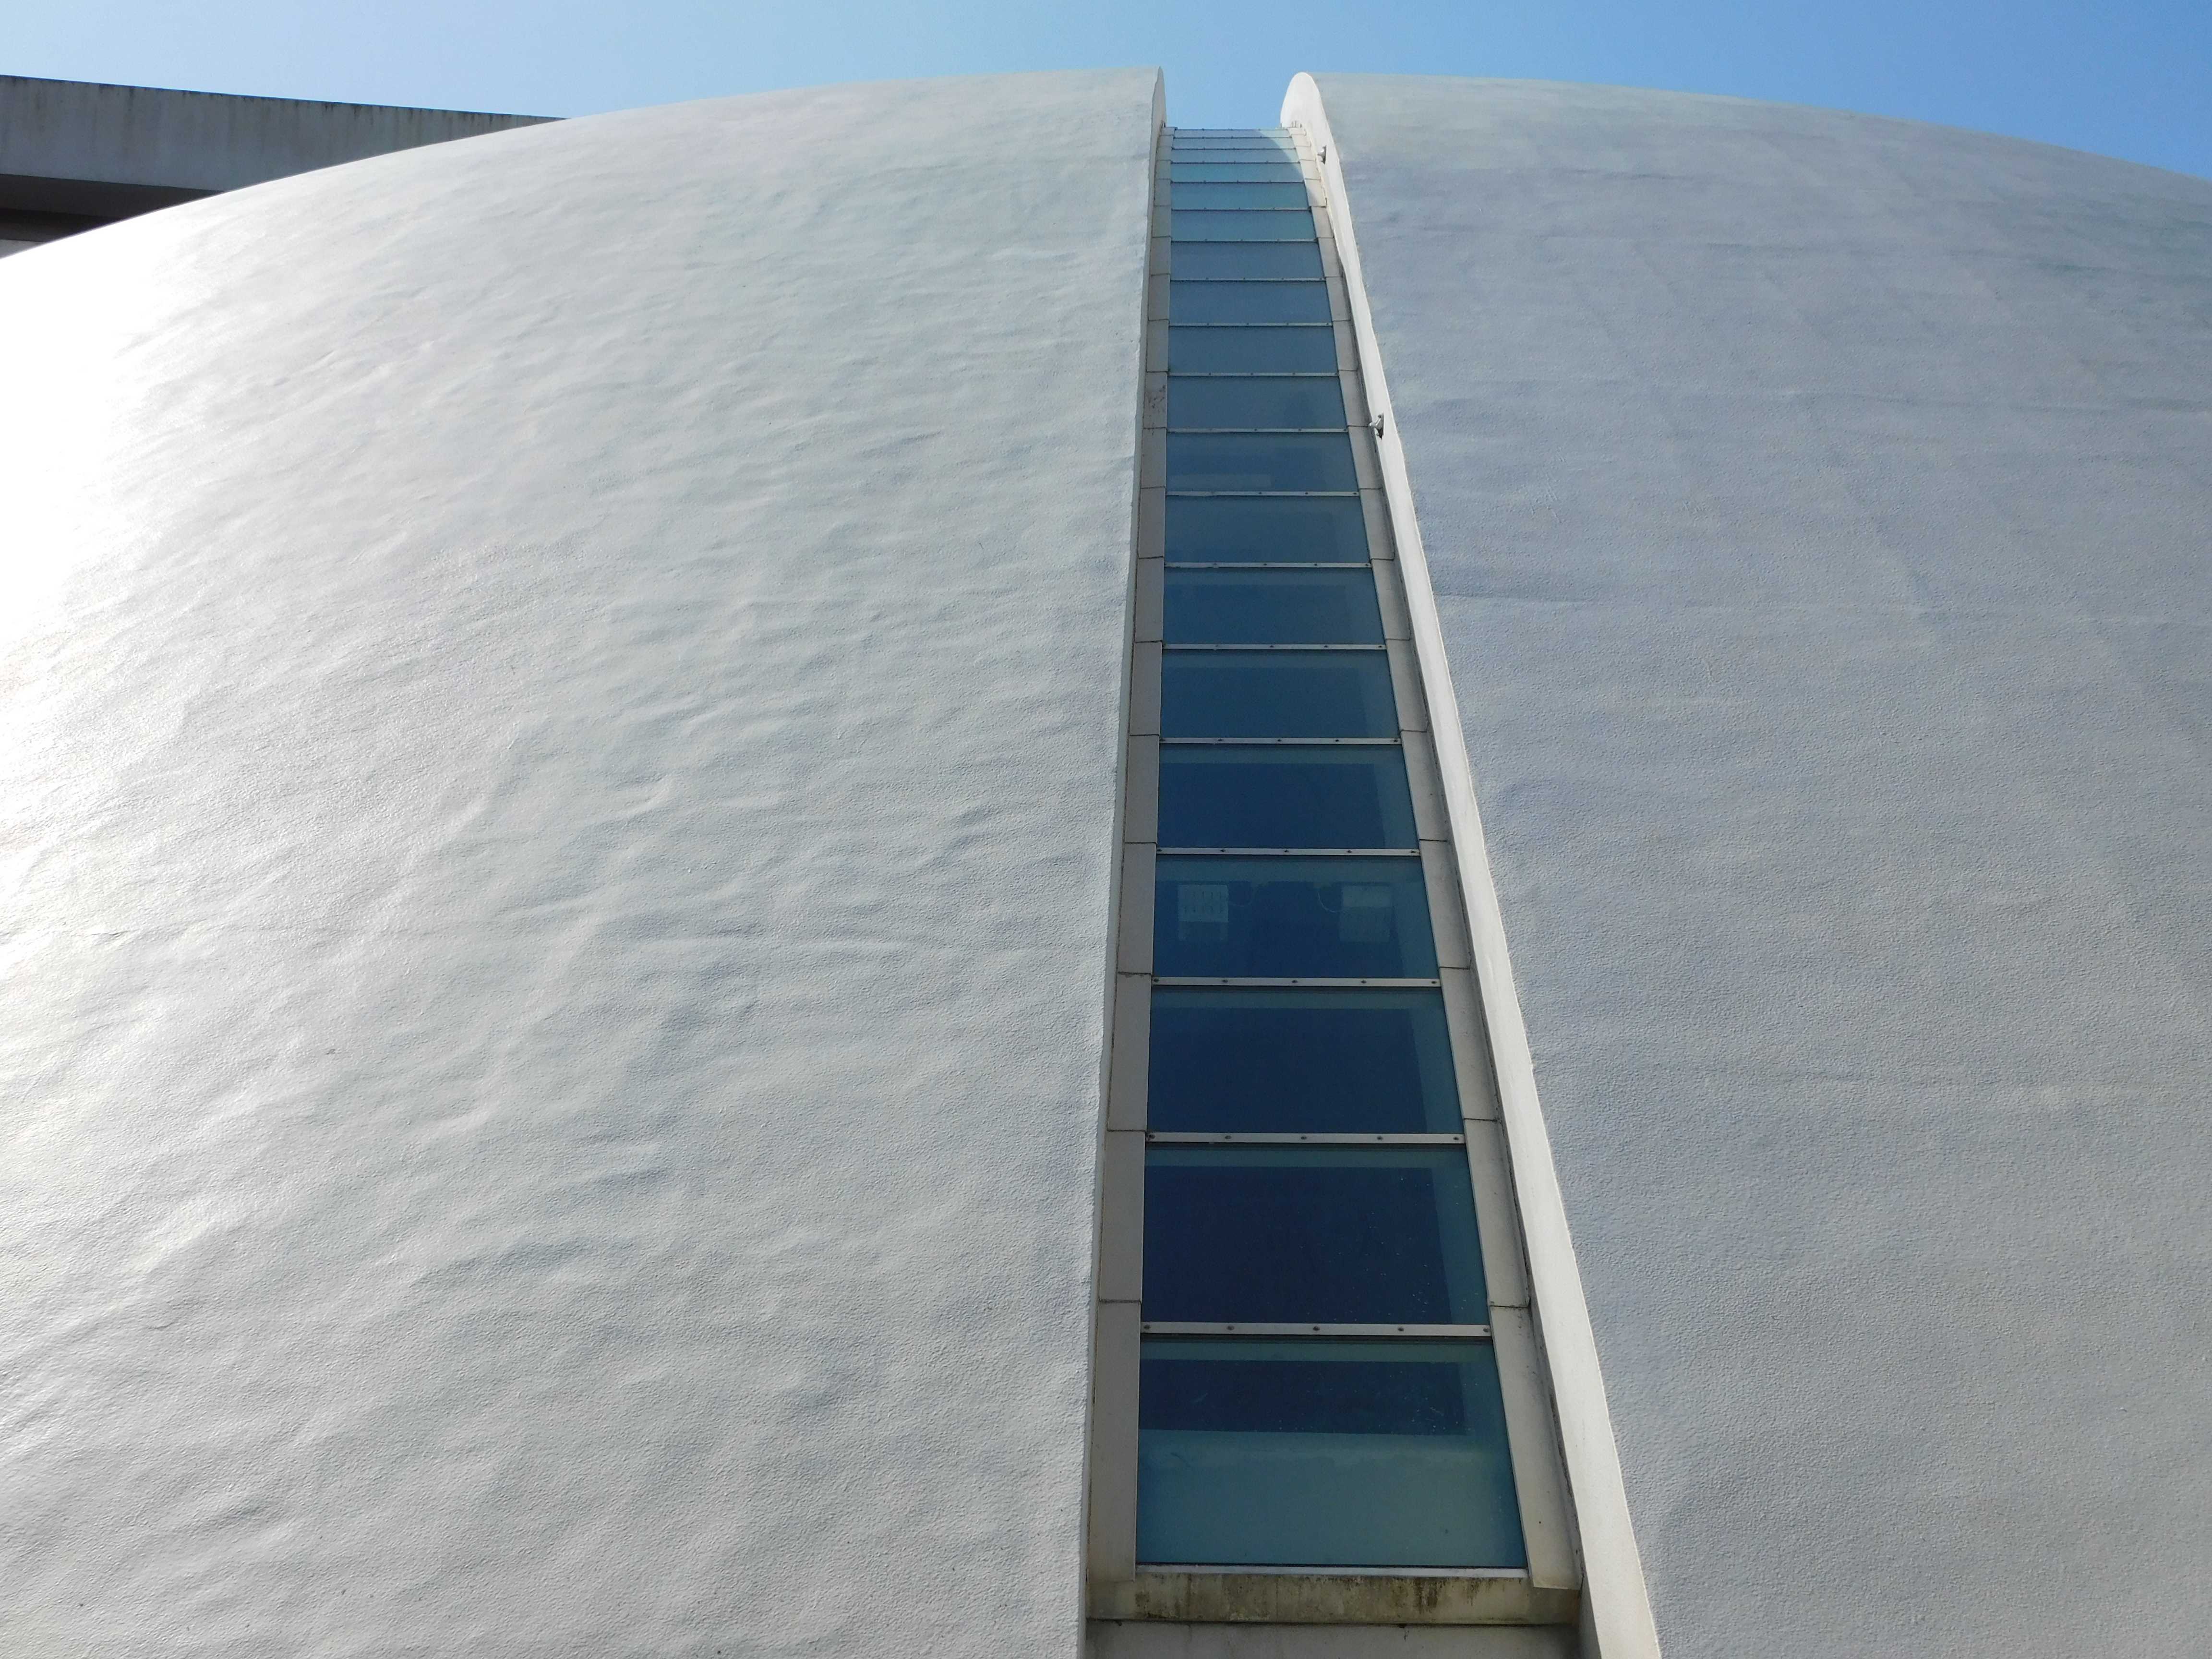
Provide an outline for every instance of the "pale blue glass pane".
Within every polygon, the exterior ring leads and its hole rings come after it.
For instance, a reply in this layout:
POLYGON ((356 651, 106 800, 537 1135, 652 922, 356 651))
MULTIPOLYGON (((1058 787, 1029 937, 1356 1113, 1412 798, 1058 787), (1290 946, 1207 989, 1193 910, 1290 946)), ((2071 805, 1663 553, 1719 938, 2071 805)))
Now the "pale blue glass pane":
POLYGON ((1171 206, 1177 214, 1194 210, 1308 210, 1310 202, 1303 179, 1289 179, 1278 182, 1186 182, 1174 185, 1170 195, 1171 206))
POLYGON ((1188 279, 1224 280, 1320 280, 1323 275, 1317 243, 1224 243, 1200 242, 1174 245, 1170 250, 1172 276, 1188 279))
POLYGON ((1170 369, 1180 373, 1273 374, 1334 374, 1338 366, 1334 330, 1327 326, 1246 327, 1170 327, 1170 369))
POLYGON ((1166 503, 1166 551, 1169 560, 1183 562, 1365 562, 1368 556, 1362 507, 1355 499, 1199 499, 1170 497, 1166 503))
POLYGON ((1487 1324, 1489 1316, 1467 1156, 1462 1147, 1153 1147, 1148 1150, 1144 1214, 1143 1318, 1153 1322, 1487 1324))
POLYGON ((1526 1565, 1494 1356, 1485 1342, 1277 1342, 1148 1337, 1142 1345, 1138 1558, 1148 1565, 1519 1568, 1526 1565))
MULTIPOLYGON (((1354 492, 1359 488, 1348 435, 1341 431, 1323 434, 1287 433, 1258 434, 1170 433, 1167 439, 1167 488, 1176 491, 1354 492)), ((1243 331, 1258 335, 1275 331, 1243 331)))
POLYGON ((1197 652, 1169 648, 1163 661, 1163 732, 1167 738, 1296 738, 1396 737, 1398 729, 1386 654, 1382 652, 1197 652))
POLYGON ((1177 570, 1166 574, 1164 640, 1170 643, 1286 644, 1380 643, 1383 637, 1371 569, 1295 571, 1177 570))
POLYGON ((1338 376, 1171 376, 1169 383, 1168 423, 1170 428, 1261 429, 1266 428, 1346 428, 1346 421, 1338 376))
POLYGON ((1170 179, 1171 185, 1212 182, 1295 182, 1303 185, 1304 173, 1296 162, 1287 160, 1270 161, 1261 156, 1247 160, 1244 153, 1238 152, 1220 159, 1210 154, 1202 161, 1174 160, 1170 161, 1170 179))
POLYGON ((1155 972, 1168 976, 1383 978, 1432 977, 1437 965, 1420 862, 1416 859, 1195 858, 1163 855, 1156 865, 1155 972))
POLYGON ((1325 324, 1331 319, 1326 285, 1319 283, 1188 281, 1170 282, 1170 320, 1183 325, 1229 325, 1325 324))
POLYGON ((1317 234, 1311 210, 1303 208, 1289 211, 1194 211, 1170 208, 1170 234, 1175 241, 1314 241, 1317 234))
POLYGON ((1267 989, 1158 987, 1151 1004, 1148 1122, 1163 1132, 1418 1133, 1460 1132, 1460 1109, 1441 992, 1427 989, 1267 989))
POLYGON ((1170 848, 1411 848, 1417 844, 1403 752, 1396 747, 1271 745, 1247 747, 1165 744, 1161 750, 1158 844, 1170 848))

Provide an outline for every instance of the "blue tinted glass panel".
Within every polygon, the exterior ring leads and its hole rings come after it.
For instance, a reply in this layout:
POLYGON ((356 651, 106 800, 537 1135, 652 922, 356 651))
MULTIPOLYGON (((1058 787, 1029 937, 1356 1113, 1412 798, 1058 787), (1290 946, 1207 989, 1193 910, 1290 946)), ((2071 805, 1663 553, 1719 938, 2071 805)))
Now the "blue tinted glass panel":
POLYGON ((1164 847, 1206 848, 1413 848, 1418 844, 1402 750, 1376 746, 1181 746, 1170 744, 1161 750, 1158 843, 1164 847))
POLYGON ((1163 855, 1156 864, 1155 972, 1166 976, 1401 978, 1433 976, 1437 965, 1420 864, 1418 859, 1190 858, 1163 855))
POLYGON ((1231 325, 1323 324, 1331 320, 1327 286, 1317 283, 1279 282, 1249 283, 1183 281, 1170 283, 1170 319, 1185 325, 1231 325))
POLYGON ((1383 637, 1371 569, 1301 571, 1172 570, 1165 577, 1165 640, 1170 643, 1381 643, 1383 637))
POLYGON ((1317 243, 1186 243, 1172 246, 1170 252, 1172 276, 1186 279, 1267 280, 1287 279, 1320 280, 1323 275, 1317 243))
POLYGON ((1166 502, 1166 554, 1169 560, 1187 562, 1365 562, 1368 556, 1361 503, 1352 499, 1261 500, 1170 498, 1166 502))
POLYGON ((1525 1563, 1495 1360, 1486 1342, 1279 1342, 1148 1337, 1142 1345, 1138 1558, 1148 1565, 1522 1568, 1525 1563))
POLYGON ((1461 1147, 1154 1147, 1147 1152, 1145 1207, 1143 1316, 1155 1322, 1486 1324, 1489 1318, 1466 1152, 1461 1147))
POLYGON ((1226 211, 1185 210, 1170 207, 1171 237, 1177 241, 1313 241, 1316 236, 1311 210, 1302 208, 1293 211, 1226 211))
POLYGON ((1183 182, 1175 185, 1170 196, 1172 209, 1178 213, 1195 210, 1308 210, 1310 204, 1306 187, 1302 179, 1294 179, 1276 182, 1183 182))
POLYGON ((1286 738, 1396 737, 1398 729, 1386 654, 1382 652, 1196 652, 1169 648, 1163 660, 1163 729, 1164 737, 1286 738))
POLYGON ((1241 152, 1219 160, 1209 154, 1204 161, 1171 160, 1169 177, 1172 185, 1212 182, 1296 182, 1303 185, 1303 173, 1297 163, 1287 159, 1271 161, 1260 156, 1248 160, 1241 152))
MULTIPOLYGON (((1181 491, 1356 491, 1358 487, 1348 434, 1341 431, 1324 434, 1170 434, 1167 440, 1167 488, 1181 491)), ((1263 335, 1275 331, 1244 331, 1263 335)))
POLYGON ((1171 376, 1169 383, 1168 423, 1170 428, 1258 429, 1262 428, 1346 428, 1346 422, 1339 378, 1333 375, 1171 376))
POLYGON ((1170 368, 1173 372, 1245 374, 1335 374, 1336 349, 1333 328, 1320 326, 1253 327, 1170 327, 1170 368))
POLYGON ((1435 990, 1243 989, 1159 987, 1152 999, 1148 1122, 1156 1131, 1225 1133, 1459 1133, 1460 1110, 1442 994, 1435 990))

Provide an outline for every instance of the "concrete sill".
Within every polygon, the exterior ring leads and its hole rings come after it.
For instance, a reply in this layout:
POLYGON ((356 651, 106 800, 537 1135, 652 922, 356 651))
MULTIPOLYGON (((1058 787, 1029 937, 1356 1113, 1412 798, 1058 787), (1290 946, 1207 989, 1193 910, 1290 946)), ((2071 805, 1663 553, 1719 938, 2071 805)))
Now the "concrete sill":
POLYGON ((1140 1572, 1133 1579, 1091 1585, 1089 1617, 1097 1620, 1156 1620, 1196 1623, 1450 1625, 1561 1625, 1576 1623, 1581 1608, 1578 1589, 1536 1586, 1524 1575, 1489 1576, 1200 1572, 1140 1572))

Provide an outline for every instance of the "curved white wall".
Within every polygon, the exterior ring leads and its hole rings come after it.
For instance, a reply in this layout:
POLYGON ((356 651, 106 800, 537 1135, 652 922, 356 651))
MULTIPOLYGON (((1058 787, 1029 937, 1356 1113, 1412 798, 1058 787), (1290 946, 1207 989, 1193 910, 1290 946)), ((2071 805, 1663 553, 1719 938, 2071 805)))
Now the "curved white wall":
POLYGON ((471 140, 248 190, 22 255, 1 265, 1 796, 6 866, 0 1177, 0 1644, 14 1652, 1024 1655, 1076 1650, 1097 1102, 1156 76, 1136 71, 833 88, 646 111, 471 140))
POLYGON ((1980 134, 1733 100, 1533 83, 1318 76, 1428 565, 1659 1636, 1669 1659, 1906 1652, 2045 1656, 2193 1651, 2212 1624, 2212 1474, 2205 1101, 2212 1066, 2212 621, 2204 534, 2212 520, 2212 183, 1980 134))

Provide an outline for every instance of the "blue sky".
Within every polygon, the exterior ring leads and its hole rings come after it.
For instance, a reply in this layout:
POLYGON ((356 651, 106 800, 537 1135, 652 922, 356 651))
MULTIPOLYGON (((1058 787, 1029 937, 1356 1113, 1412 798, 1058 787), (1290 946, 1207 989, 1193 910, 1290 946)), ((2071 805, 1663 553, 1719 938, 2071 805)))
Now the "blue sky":
POLYGON ((1609 0, 1370 0, 1367 4, 1319 0, 1125 0, 1110 6, 994 0, 49 0, 0 5, 0 71, 214 90, 562 114, 850 79, 1155 63, 1167 70, 1170 119, 1194 125, 1272 122, 1288 76, 1304 69, 1551 78, 1728 94, 1916 118, 2022 136, 2212 176, 2212 0, 1680 0, 1674 4, 1609 0))

